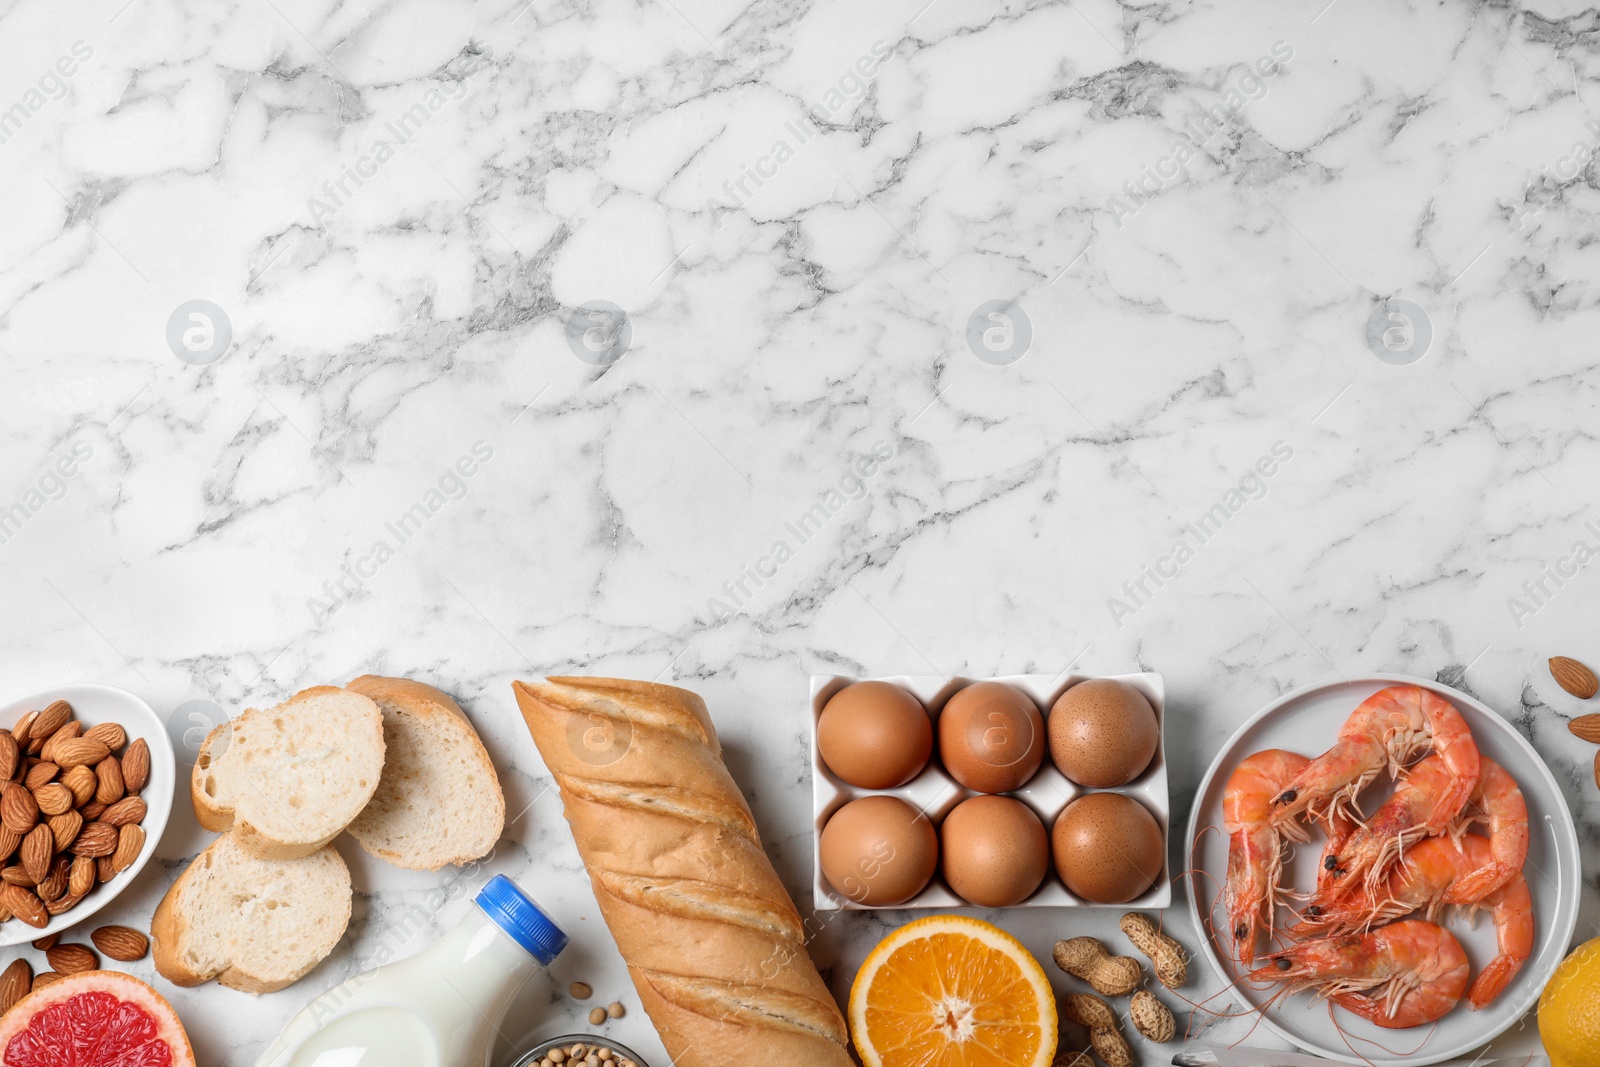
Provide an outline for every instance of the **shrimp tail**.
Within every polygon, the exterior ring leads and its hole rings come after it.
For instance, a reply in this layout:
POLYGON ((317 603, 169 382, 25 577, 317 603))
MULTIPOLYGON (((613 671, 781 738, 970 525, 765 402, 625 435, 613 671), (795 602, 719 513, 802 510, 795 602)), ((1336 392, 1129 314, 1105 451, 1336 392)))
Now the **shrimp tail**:
POLYGON ((1445 899, 1446 904, 1472 904, 1482 900, 1501 888, 1519 872, 1505 863, 1492 862, 1461 879, 1452 885, 1445 899))
POLYGON ((1470 988, 1468 999, 1474 1011, 1481 1009, 1497 998, 1519 971, 1523 961, 1519 960, 1508 954, 1501 954, 1489 963, 1477 977, 1470 988))

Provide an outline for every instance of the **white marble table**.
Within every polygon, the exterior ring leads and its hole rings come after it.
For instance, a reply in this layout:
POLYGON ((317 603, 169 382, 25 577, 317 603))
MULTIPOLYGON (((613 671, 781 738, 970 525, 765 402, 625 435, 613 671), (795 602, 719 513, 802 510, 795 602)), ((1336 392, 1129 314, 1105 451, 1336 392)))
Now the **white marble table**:
MULTIPOLYGON (((398 872, 344 846, 359 886, 354 921, 334 955, 296 987, 257 999, 213 986, 169 993, 209 1064, 244 1065, 311 996, 381 956, 421 947, 490 871, 513 875, 551 904, 576 935, 556 974, 631 1002, 542 766, 510 699, 513 678, 564 670, 672 680, 707 696, 780 870, 809 909, 807 675, 1160 670, 1167 678, 1174 803, 1184 805, 1220 741, 1249 713, 1291 687, 1335 674, 1389 670, 1447 679, 1513 719, 1561 779, 1589 857, 1580 931, 1600 933, 1600 804, 1586 749, 1562 729, 1581 704, 1555 688, 1542 664, 1553 653, 1600 661, 1594 550, 1599 546, 1596 331, 1595 16, 1574 0, 1187 4, 620 0, 594 2, 23 0, 0 7, 0 442, 0 574, 5 692, 89 679, 130 687, 165 712, 209 700, 225 713, 370 671, 413 674, 459 693, 489 744, 516 817, 492 860, 440 910, 425 907, 446 876, 398 872), (891 457, 859 481, 851 465, 877 447, 891 457), (624 309, 621 322, 579 311, 593 300, 624 309)), ((181 812, 118 918, 139 924, 206 836, 181 812)), ((813 947, 839 993, 890 917, 837 916, 813 947)), ((580 1009, 537 982, 506 1026, 508 1044, 573 1027, 580 1009)), ((1061 933, 1106 930, 1115 918, 1034 914, 1007 922, 1040 953, 1061 933)), ((659 1064, 660 1047, 637 1009, 614 1032, 659 1064)))

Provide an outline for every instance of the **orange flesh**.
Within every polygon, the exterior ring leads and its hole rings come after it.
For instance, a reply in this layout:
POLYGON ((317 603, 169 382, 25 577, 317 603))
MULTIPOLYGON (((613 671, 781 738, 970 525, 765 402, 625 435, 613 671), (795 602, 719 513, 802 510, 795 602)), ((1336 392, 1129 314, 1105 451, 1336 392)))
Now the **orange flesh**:
POLYGON ((938 934, 905 944, 890 955, 873 980, 866 1015, 869 1040, 890 1067, 1001 1067, 1032 1062, 1039 1055, 1043 1036, 1035 1008, 1035 992, 1015 962, 974 938, 952 934, 938 934), (1019 1018, 1020 1007, 1027 1006, 1027 1017, 1019 1018))

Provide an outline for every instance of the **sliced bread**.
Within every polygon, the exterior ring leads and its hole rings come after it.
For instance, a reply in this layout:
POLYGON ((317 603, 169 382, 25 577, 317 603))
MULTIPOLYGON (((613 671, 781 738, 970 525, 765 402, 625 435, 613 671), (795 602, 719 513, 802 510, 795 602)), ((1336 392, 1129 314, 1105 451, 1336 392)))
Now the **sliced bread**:
POLYGON ((378 787, 384 763, 383 716, 370 698, 334 686, 308 688, 277 707, 249 710, 210 731, 199 752, 191 780, 191 797, 200 825, 217 833, 232 831, 240 849, 261 859, 291 859, 309 855, 336 837, 365 807, 378 787))
POLYGON ((461 865, 491 852, 504 829, 505 798, 487 752, 464 712, 452 698, 431 686, 410 680, 367 675, 350 682, 346 689, 373 699, 382 712, 385 760, 377 792, 347 830, 368 853, 401 867, 416 870, 436 870, 448 864, 461 865))
POLYGON ((205 849, 171 887, 154 914, 151 930, 157 972, 179 986, 194 986, 214 978, 227 987, 252 993, 272 992, 294 983, 317 965, 337 945, 349 922, 352 904, 351 876, 342 857, 331 847, 294 860, 262 860, 243 851, 232 834, 222 836, 205 849))

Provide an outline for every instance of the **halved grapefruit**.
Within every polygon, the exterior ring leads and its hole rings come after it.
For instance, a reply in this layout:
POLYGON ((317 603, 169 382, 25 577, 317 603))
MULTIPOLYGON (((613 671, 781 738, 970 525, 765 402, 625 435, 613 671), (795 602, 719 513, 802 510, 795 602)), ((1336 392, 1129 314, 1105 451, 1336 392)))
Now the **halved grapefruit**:
POLYGON ((170 1004, 151 987, 133 976, 108 971, 87 971, 67 976, 21 999, 0 1021, 0 1064, 6 1067, 193 1067, 196 1061, 181 1022, 170 1004))

